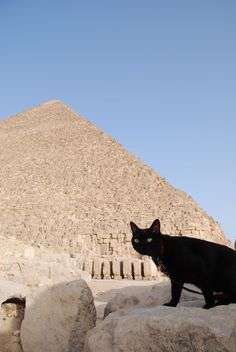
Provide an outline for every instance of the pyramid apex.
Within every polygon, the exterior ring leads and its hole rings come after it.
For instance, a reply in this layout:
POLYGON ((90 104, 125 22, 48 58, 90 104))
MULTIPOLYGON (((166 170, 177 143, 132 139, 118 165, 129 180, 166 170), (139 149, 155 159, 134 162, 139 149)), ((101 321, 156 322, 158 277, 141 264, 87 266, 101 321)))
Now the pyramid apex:
POLYGON ((50 100, 43 103, 38 106, 47 105, 53 105, 55 104, 66 105, 62 100, 56 99, 52 99, 54 100, 50 100))

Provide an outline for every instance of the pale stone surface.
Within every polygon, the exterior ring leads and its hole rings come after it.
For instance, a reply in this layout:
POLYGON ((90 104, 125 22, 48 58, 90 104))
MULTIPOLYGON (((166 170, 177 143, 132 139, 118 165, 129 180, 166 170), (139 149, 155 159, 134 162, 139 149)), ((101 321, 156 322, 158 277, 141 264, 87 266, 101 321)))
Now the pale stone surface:
POLYGON ((123 275, 124 279, 132 279, 132 274, 131 259, 127 259, 129 258, 123 260, 123 275))
POLYGON ((151 261, 144 261, 143 265, 144 277, 149 278, 147 277, 152 277, 152 270, 151 261))
POLYGON ((1 244, 0 249, 0 267, 1 277, 6 280, 25 285, 30 288, 32 288, 44 285, 52 285, 64 281, 68 281, 80 278, 82 278, 88 282, 91 280, 91 275, 78 269, 76 258, 71 258, 69 254, 65 253, 56 253, 43 247, 39 248, 35 248, 13 238, 4 238, 0 235, 0 240, 1 244))
POLYGON ((103 279, 110 279, 111 277, 111 270, 110 261, 106 260, 104 260, 103 265, 103 279))
MULTIPOLYGON (((134 306, 141 307, 153 307, 158 305, 162 305, 166 303, 170 300, 171 296, 171 288, 170 283, 168 279, 162 278, 163 282, 157 284, 153 284, 149 286, 140 286, 138 282, 135 286, 126 287, 126 289, 111 298, 108 302, 105 308, 104 313, 104 317, 108 316, 111 313, 123 314, 130 310, 134 309, 134 306)), ((197 295, 183 290, 181 295, 181 299, 179 305, 186 306, 193 306, 202 307, 204 304, 204 300, 197 295)))
POLYGON ((143 260, 132 258, 127 258, 114 256, 113 258, 103 258, 95 257, 92 259, 91 257, 81 258, 82 264, 78 262, 78 267, 83 268, 86 272, 91 273, 94 279, 101 279, 99 278, 107 279, 111 278, 118 279, 140 280, 141 279, 149 280, 158 279, 159 275, 157 268, 153 261, 149 257, 147 260, 146 256, 143 260))
POLYGON ((102 260, 98 258, 97 257, 94 261, 93 268, 93 275, 94 279, 101 279, 102 267, 102 260))
POLYGON ((174 352, 178 351, 185 352, 193 351, 202 352, 235 352, 236 340, 236 305, 216 307, 210 310, 206 310, 198 308, 189 308, 183 307, 173 308, 161 306, 155 307, 133 309, 126 314, 122 315, 111 314, 99 325, 88 333, 85 345, 84 352, 95 352, 99 351, 108 352, 112 351, 119 352, 141 352, 145 351, 166 352, 174 352))
POLYGON ((91 291, 86 282, 82 280, 77 280, 71 282, 61 283, 54 286, 47 287, 43 287, 35 291, 29 296, 27 296, 26 303, 25 317, 21 327, 21 337, 22 347, 24 352, 50 352, 54 351, 59 352, 78 352, 82 351, 85 338, 87 331, 94 327, 96 318, 96 312, 91 291))
POLYGON ((205 310, 201 308, 204 304, 204 300, 198 295, 184 291, 181 296, 181 300, 177 308, 164 307, 162 305, 170 299, 170 282, 165 282, 158 284, 154 284, 148 281, 144 281, 134 282, 118 290, 116 295, 111 296, 112 290, 107 292, 108 297, 110 295, 109 301, 105 309, 105 320, 100 320, 95 329, 89 332, 84 352, 102 351, 106 352, 110 351, 121 352, 141 352, 145 351, 170 352, 182 351, 187 352, 191 351, 206 352, 235 352, 236 312, 236 305, 216 307, 210 310, 205 310))
POLYGON ((21 352, 20 340, 20 336, 18 332, 20 328, 24 313, 24 309, 22 304, 13 304, 11 303, 3 304, 5 301, 13 297, 23 300, 30 291, 26 286, 2 279, 0 281, 0 352, 21 352))
POLYGON ((86 258, 84 264, 84 270, 89 273, 92 274, 93 272, 93 263, 92 259, 88 258, 86 258))
POLYGON ((8 299, 12 297, 23 298, 25 298, 27 294, 31 293, 30 292, 30 289, 25 285, 16 283, 8 280, 2 279, 0 279, 0 304, 1 304, 8 299))
POLYGON ((45 285, 52 285, 64 281, 69 281, 81 277, 87 280, 90 280, 90 275, 77 269, 76 272, 71 272, 69 267, 60 263, 33 261, 25 261, 21 260, 20 262, 16 262, 0 263, 0 269, 2 273, 2 276, 12 281, 24 284, 31 288, 40 286, 45 285))
POLYGON ((110 300, 111 301, 118 294, 126 297, 135 296, 135 300, 138 292, 141 294, 139 295, 145 294, 145 292, 149 292, 152 288, 152 286, 156 284, 156 281, 146 280, 137 281, 135 280, 93 280, 88 284, 91 289, 94 297, 94 302, 96 307, 97 313, 97 320, 96 325, 103 321, 104 314, 104 310, 110 300))
POLYGON ((113 312, 122 311, 126 309, 131 309, 131 307, 138 304, 139 302, 138 298, 135 296, 127 296, 121 293, 118 293, 114 298, 109 301, 105 308, 104 313, 104 318, 105 318, 110 314, 113 312))
MULTIPOLYGON (((91 275, 78 269, 77 264, 77 259, 71 258, 69 254, 63 253, 56 253, 50 250, 43 248, 34 248, 24 243, 13 238, 4 238, 0 236, 1 245, 0 248, 0 270, 2 279, 0 281, 0 304, 11 298, 17 298, 21 299, 29 296, 31 292, 39 286, 48 285, 52 285, 67 280, 71 280, 82 277, 86 279, 87 282, 91 281, 91 275)), ((22 318, 23 318, 24 310, 20 304, 13 304, 9 303, 4 305, 8 312, 13 311, 12 316, 6 316, 5 311, 0 309, 0 352, 16 352, 21 351, 20 340, 20 335, 15 332, 20 329, 22 318)))
POLYGON ((113 275, 115 280, 117 279, 121 279, 121 264, 120 260, 117 260, 116 258, 112 261, 112 265, 113 275))
POLYGON ((0 352, 22 352, 20 341, 20 335, 19 331, 24 314, 24 309, 21 305, 15 304, 5 304, 0 307, 0 352))
POLYGON ((134 275, 137 280, 140 280, 142 278, 141 273, 141 262, 137 260, 135 260, 134 262, 133 260, 133 265, 134 275))

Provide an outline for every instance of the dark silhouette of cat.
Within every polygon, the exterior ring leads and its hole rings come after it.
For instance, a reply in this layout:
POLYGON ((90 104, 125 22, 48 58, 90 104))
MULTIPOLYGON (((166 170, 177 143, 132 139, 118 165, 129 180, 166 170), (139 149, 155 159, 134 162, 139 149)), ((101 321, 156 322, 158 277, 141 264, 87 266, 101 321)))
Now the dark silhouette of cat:
POLYGON ((131 221, 130 224, 133 236, 132 239, 132 244, 135 250, 142 255, 151 256, 155 264, 160 267, 162 271, 168 275, 171 281, 171 300, 164 305, 175 307, 178 304, 184 284, 189 283, 194 285, 200 289, 205 299, 205 304, 203 308, 208 309, 220 304, 236 303, 236 252, 232 249, 226 246, 204 240, 182 236, 181 237, 165 235, 160 232, 160 222, 157 218, 149 229, 141 229, 131 221), (215 295, 214 292, 223 293, 215 295))

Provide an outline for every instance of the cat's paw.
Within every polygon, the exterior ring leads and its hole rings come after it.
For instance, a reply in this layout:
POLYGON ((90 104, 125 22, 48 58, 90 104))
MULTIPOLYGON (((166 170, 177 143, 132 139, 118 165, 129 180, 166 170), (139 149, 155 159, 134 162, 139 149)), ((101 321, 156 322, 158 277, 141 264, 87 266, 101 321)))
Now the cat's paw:
POLYGON ((163 305, 163 306, 176 307, 177 304, 174 303, 170 301, 171 302, 168 302, 164 304, 163 305))
POLYGON ((205 304, 203 307, 203 309, 210 309, 216 306, 215 305, 215 304, 205 304))

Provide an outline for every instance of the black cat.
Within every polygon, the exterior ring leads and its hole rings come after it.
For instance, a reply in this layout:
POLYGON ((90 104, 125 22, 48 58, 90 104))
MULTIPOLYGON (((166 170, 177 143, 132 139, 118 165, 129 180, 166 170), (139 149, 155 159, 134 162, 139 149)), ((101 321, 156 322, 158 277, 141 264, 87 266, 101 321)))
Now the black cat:
POLYGON ((149 229, 141 229, 131 221, 130 224, 133 236, 132 239, 132 244, 135 250, 142 255, 146 255, 151 256, 155 264, 161 268, 161 270, 169 276, 171 281, 171 291, 172 297, 170 301, 164 305, 175 307, 178 304, 184 284, 189 283, 194 285, 200 288, 205 299, 205 304, 203 308, 209 308, 213 307, 217 304, 223 304, 236 303, 236 252, 226 246, 199 239, 187 237, 178 237, 166 235, 160 232, 160 222, 157 218, 149 229), (223 292, 223 295, 214 295, 214 292, 223 292), (219 300, 216 304, 217 298, 219 300))

